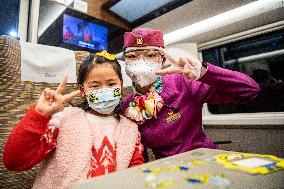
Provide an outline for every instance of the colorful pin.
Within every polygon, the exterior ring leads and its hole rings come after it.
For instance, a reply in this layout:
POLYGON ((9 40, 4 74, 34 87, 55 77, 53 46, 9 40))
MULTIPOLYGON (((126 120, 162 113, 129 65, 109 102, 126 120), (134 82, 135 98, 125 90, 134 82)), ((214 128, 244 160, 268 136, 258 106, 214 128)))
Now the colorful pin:
POLYGON ((168 123, 170 123, 180 118, 181 116, 181 114, 179 112, 175 113, 171 110, 172 111, 168 112, 168 117, 164 120, 168 123))
POLYGON ((185 178, 187 179, 185 179, 187 183, 194 184, 206 184, 208 180, 209 176, 208 174, 201 174, 197 175, 191 175, 187 177, 185 178))

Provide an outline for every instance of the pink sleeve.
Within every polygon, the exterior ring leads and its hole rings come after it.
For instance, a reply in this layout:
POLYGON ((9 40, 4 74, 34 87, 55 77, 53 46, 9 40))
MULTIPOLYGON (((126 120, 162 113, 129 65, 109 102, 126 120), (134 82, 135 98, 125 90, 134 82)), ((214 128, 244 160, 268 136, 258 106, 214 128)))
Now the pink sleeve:
POLYGON ((19 122, 11 133, 6 143, 4 148, 3 159, 4 164, 7 169, 15 171, 22 171, 27 170, 31 168, 43 160, 55 149, 55 145, 58 134, 58 128, 54 124, 50 124, 51 117, 43 115, 35 111, 34 107, 33 105, 26 114, 19 122))

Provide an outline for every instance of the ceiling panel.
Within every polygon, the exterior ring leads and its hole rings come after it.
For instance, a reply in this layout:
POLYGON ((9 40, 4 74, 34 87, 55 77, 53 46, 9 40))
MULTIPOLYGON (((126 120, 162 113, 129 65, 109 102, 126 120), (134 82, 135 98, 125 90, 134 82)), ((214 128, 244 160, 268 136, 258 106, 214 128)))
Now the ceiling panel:
MULTIPOLYGON (((250 3, 255 1, 249 0, 194 0, 161 16, 154 19, 138 27, 145 27, 162 30, 166 34, 211 17, 250 3)), ((233 34, 250 29, 272 23, 277 21, 284 20, 284 8, 279 8, 279 9, 259 15, 259 16, 252 17, 236 23, 204 33, 203 34, 186 39, 182 42, 193 42, 200 43, 209 41, 215 39, 233 34)))
POLYGON ((165 33, 169 33, 176 30, 200 21, 222 13, 233 9, 247 4, 254 1, 250 0, 209 0, 211 1, 205 0, 195 0, 188 3, 159 17, 148 22, 142 25, 144 27, 159 29, 165 33))
POLYGON ((178 7, 182 6, 187 3, 193 1, 191 0, 109 0, 103 6, 105 10, 116 16, 122 20, 127 22, 128 24, 134 28, 140 25, 158 17, 177 8, 178 7))
POLYGON ((126 0, 122 0, 120 1, 110 8, 110 10, 129 22, 133 22, 138 19, 161 7, 167 4, 173 0, 127 0, 126 0))

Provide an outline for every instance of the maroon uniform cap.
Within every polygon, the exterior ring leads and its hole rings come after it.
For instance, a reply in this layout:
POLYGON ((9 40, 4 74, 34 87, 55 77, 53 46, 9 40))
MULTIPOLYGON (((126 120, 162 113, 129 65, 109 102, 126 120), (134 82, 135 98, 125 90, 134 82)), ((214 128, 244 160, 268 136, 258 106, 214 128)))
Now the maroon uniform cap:
POLYGON ((123 48, 132 47, 138 47, 155 46, 164 47, 163 33, 159 30, 155 30, 147 28, 138 28, 136 29, 135 29, 130 32, 126 32, 124 35, 124 44, 123 48))

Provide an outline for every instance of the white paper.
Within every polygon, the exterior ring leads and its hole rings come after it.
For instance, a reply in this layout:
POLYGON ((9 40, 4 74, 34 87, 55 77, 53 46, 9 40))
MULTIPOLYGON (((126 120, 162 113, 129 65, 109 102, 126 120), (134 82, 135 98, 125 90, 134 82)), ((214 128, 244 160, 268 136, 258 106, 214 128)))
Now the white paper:
POLYGON ((250 158, 241 160, 233 161, 232 163, 237 165, 242 166, 249 168, 253 168, 261 166, 268 165, 273 163, 273 161, 267 160, 262 158, 252 157, 254 158, 250 158))
POLYGON ((68 6, 72 3, 73 3, 73 0, 54 0, 54 1, 65 5, 68 6))
POLYGON ((73 51, 67 49, 56 47, 43 45, 24 42, 21 42, 21 81, 45 82, 52 83, 59 83, 64 78, 64 74, 68 76, 68 83, 76 83, 77 80, 76 75, 76 64, 75 55, 73 51))
POLYGON ((88 9, 88 5, 87 2, 80 0, 74 0, 74 7, 73 8, 85 13, 87 13, 88 9))

